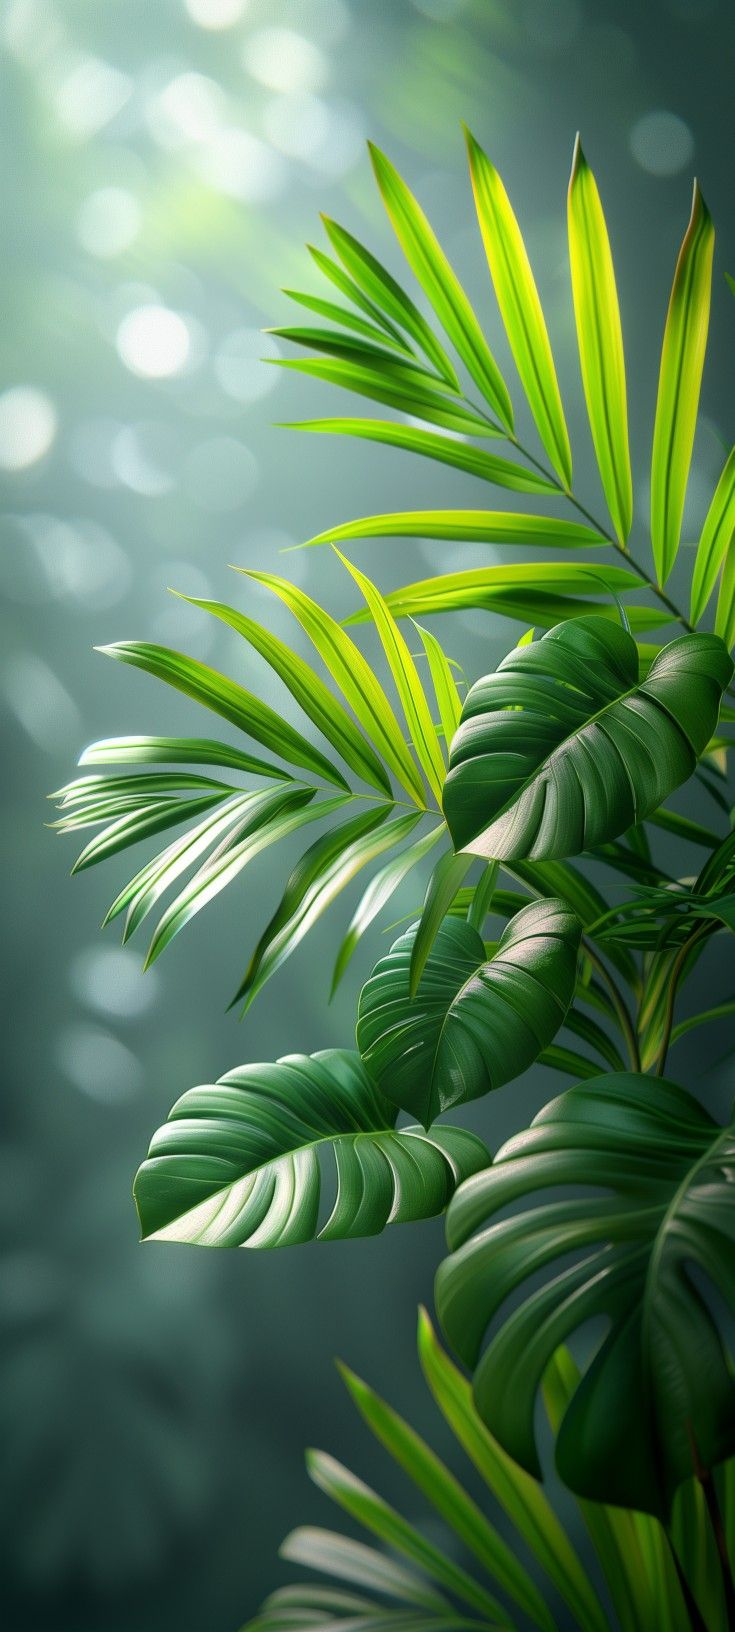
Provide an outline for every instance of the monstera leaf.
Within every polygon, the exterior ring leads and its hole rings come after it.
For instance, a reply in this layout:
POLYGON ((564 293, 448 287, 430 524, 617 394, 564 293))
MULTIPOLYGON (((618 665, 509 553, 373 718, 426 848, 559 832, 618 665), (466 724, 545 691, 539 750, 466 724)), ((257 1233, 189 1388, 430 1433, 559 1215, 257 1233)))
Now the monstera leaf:
POLYGON ((713 732, 723 691, 734 669, 723 642, 716 636, 694 633, 675 640, 658 653, 645 679, 639 680, 638 648, 628 631, 612 622, 592 615, 562 622, 535 643, 514 648, 493 673, 476 682, 467 696, 451 750, 450 767, 444 790, 444 810, 456 849, 498 859, 563 858, 604 843, 638 823, 690 775, 713 732))
POLYGON ((443 1211, 457 1183, 490 1161, 482 1141, 464 1129, 438 1128, 429 1137, 416 1127, 395 1131, 396 1112, 374 1085, 354 1052, 328 1049, 312 1056, 292 1055, 273 1063, 242 1066, 213 1085, 191 1089, 174 1105, 167 1123, 154 1135, 148 1158, 137 1173, 134 1190, 144 1237, 218 1246, 277 1247, 319 1239, 343 1239, 379 1233, 388 1222, 407 1222, 429 1217, 443 1211), (319 1150, 332 1155, 337 1179, 336 1201, 325 1223, 319 1228, 321 1186, 319 1150))
POLYGON ((357 1030, 357 1043, 367 1068, 388 1097, 428 1125, 448 1107, 479 1097, 522 1073, 550 1043, 563 1022, 573 995, 581 924, 562 900, 535 901, 516 915, 507 926, 494 956, 488 960, 484 941, 469 922, 448 918, 442 924, 426 963, 416 996, 410 997, 411 958, 418 925, 413 925, 378 963, 361 993, 357 1030))
POLYGON ((577 1494, 666 1516, 677 1485, 735 1452, 735 1386, 723 1328, 725 1306, 735 1307, 735 1126, 720 1127, 687 1091, 667 1081, 636 1074, 615 1074, 572 1088, 544 1108, 529 1130, 511 1139, 500 1151, 492 1168, 463 1187, 448 1216, 448 1236, 453 1255, 439 1268, 437 1306, 446 1333, 467 1364, 476 1367, 474 1394, 480 1414, 508 1452, 529 1472, 540 1472, 533 1425, 535 1399, 547 1366, 561 1343, 591 1320, 602 1318, 609 1328, 563 1416, 557 1442, 557 1463, 562 1477, 577 1494), (477 1364, 484 1333, 504 1303, 531 1278, 534 1284, 497 1332, 477 1364), (583 1185, 583 1193, 528 1206, 532 1192, 583 1185), (500 1209, 520 1201, 524 1210, 498 1220, 500 1209))

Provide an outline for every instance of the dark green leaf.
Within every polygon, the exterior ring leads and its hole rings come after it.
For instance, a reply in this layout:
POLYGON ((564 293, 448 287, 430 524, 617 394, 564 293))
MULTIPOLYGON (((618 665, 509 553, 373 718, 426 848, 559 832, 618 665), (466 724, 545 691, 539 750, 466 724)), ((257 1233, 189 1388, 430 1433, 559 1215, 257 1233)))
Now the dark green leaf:
POLYGON ((496 859, 562 857, 595 848, 642 820, 691 774, 715 724, 721 695, 732 674, 732 662, 718 637, 699 634, 683 636, 666 647, 654 662, 645 681, 639 682, 636 643, 621 626, 594 617, 565 621, 535 644, 515 649, 469 692, 453 745, 443 804, 455 847, 496 859))
POLYGON ((688 1092, 662 1079, 620 1074, 568 1090, 500 1151, 492 1168, 464 1187, 447 1220, 452 1255, 440 1269, 436 1292, 442 1325, 467 1365, 476 1366, 475 1397, 479 1412, 510 1455, 531 1473, 540 1470, 534 1430, 534 1401, 546 1367, 560 1344, 589 1320, 603 1318, 609 1327, 564 1416, 557 1440, 557 1464, 564 1482, 582 1496, 668 1517, 674 1489, 691 1475, 695 1449, 700 1467, 708 1470, 735 1450, 735 1391, 716 1304, 699 1290, 700 1280, 732 1309, 735 1298, 735 1218, 730 1195, 735 1175, 734 1129, 719 1127, 688 1092), (478 1359, 484 1334, 506 1298, 523 1287, 526 1293, 478 1359), (551 1187, 563 1186, 563 1198, 528 1204, 551 1187), (520 1200, 526 1208, 498 1221, 498 1211, 520 1200), (524 1284, 543 1270, 543 1280, 530 1292, 524 1284), (582 1186, 582 1196, 568 1194, 568 1186, 582 1186))
POLYGON ((395 1111, 368 1077, 357 1055, 344 1050, 327 1050, 312 1056, 292 1055, 271 1064, 245 1065, 214 1084, 189 1090, 173 1107, 168 1122, 157 1132, 134 1184, 143 1237, 221 1246, 276 1247, 322 1238, 342 1239, 378 1233, 387 1223, 412 1221, 442 1211, 458 1181, 487 1163, 487 1152, 479 1139, 464 1130, 442 1127, 427 1137, 418 1128, 394 1131, 395 1111), (332 1211, 319 1228, 320 1183, 319 1148, 332 1155, 339 1187, 332 1211))
POLYGON ((465 921, 447 918, 438 933, 415 998, 410 997, 411 962, 418 925, 414 925, 377 964, 361 993, 357 1029, 358 1046, 366 1065, 387 1096, 428 1125, 449 1107, 478 1097, 521 1074, 555 1036, 573 996, 581 925, 575 915, 560 901, 531 902, 506 928, 494 957, 488 961, 481 936, 465 921))

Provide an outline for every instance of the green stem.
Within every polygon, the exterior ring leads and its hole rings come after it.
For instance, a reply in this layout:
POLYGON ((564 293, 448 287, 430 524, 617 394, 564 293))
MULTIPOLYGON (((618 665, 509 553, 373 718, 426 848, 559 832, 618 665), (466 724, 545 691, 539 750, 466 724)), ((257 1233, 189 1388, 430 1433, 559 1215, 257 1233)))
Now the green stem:
POLYGON ((607 967, 586 936, 583 936, 581 942, 585 955, 604 981, 609 992, 627 1048, 631 1067, 636 1072, 640 1071, 640 1057, 637 1037, 634 1025, 625 1001, 607 967))
POLYGON ((557 481, 553 474, 524 447, 516 437, 509 438, 520 454, 530 462, 543 476, 557 487, 560 495, 566 497, 570 504, 606 539, 608 543, 643 579, 650 590, 672 615, 672 619, 680 623, 687 632, 693 632, 693 626, 677 606, 644 567, 582 503, 571 489, 567 489, 557 481))
POLYGON ((659 1078, 663 1076, 672 1033, 676 999, 678 986, 688 954, 697 943, 711 933, 717 921, 705 920, 684 942, 678 952, 672 966, 669 979, 663 1035, 656 1073, 659 1078))
MULTIPOLYGON (((688 1426, 691 1450, 696 1479, 702 1492, 716 1545, 720 1563, 723 1589, 725 1600, 728 1628, 735 1632, 735 1583, 728 1548, 726 1534, 713 1474, 711 1467, 702 1463, 698 1446, 690 1423, 688 1426)), ((672 1543, 672 1552, 677 1559, 672 1543)))
POLYGON ((729 1628, 735 1629, 735 1584, 728 1551, 724 1525, 714 1480, 711 1470, 706 1470, 698 1473, 698 1480, 703 1493, 716 1543, 721 1567, 723 1586, 729 1628))
POLYGON ((671 1537, 669 1533, 665 1531, 669 1549, 693 1632, 709 1632, 706 1624, 688 1582, 671 1537))

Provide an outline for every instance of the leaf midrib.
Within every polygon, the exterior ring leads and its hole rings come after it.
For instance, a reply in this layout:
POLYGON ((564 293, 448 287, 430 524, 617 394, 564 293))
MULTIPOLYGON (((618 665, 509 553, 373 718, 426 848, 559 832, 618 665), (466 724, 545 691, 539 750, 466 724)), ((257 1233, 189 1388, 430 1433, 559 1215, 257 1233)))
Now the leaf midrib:
POLYGON ((655 1283, 668 1243, 667 1236, 684 1197, 694 1184, 699 1173, 714 1157, 718 1149, 732 1134, 732 1125, 728 1124, 716 1131, 716 1135, 693 1164, 686 1172, 663 1215, 661 1222, 656 1232, 644 1280, 644 1287, 641 1301, 643 1342, 642 1347, 644 1355, 650 1351, 650 1329, 653 1319, 653 1305, 655 1297, 655 1283))
MULTIPOLYGON (((209 1195, 174 1215, 162 1228, 169 1228, 171 1224, 180 1222, 196 1210, 205 1201, 215 1196, 222 1196, 244 1180, 254 1178, 278 1162, 317 1150, 322 1145, 328 1144, 333 1147, 341 1140, 349 1139, 355 1142, 366 1139, 372 1140, 387 1135, 398 1137, 409 1135, 424 1139, 428 1138, 428 1131, 418 1126, 397 1129, 395 1124, 373 1129, 343 1130, 337 1133, 320 1135, 316 1138, 282 1151, 261 1161, 255 1166, 211 1191, 209 1195)), ((153 1154, 146 1161, 166 1159, 164 1155, 153 1154)), ((201 1154, 183 1152, 179 1155, 201 1154)), ((177 1117, 176 1122, 186 1119, 177 1117)))

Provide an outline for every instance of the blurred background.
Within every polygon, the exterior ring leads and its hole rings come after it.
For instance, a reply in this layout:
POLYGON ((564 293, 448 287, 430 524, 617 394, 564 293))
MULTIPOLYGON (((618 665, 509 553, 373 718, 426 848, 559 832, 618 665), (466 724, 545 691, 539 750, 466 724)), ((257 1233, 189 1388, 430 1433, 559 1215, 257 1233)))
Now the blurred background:
MULTIPOLYGON (((400 269, 365 154, 367 135, 388 149, 420 196, 505 360, 466 177, 459 119, 466 118, 503 173, 521 219, 544 298, 584 486, 596 502, 574 353, 565 238, 565 188, 576 127, 601 186, 616 255, 628 355, 639 518, 646 522, 645 474, 663 314, 696 169, 719 232, 713 327, 688 513, 694 530, 722 458, 735 310, 721 273, 734 269, 731 145, 722 140, 731 103, 735 12, 722 0, 300 0, 4 0, 0 12, 3 233, 0 470, 3 488, 1 706, 3 730, 7 1070, 0 1155, 0 1433, 0 1574, 7 1632, 232 1632, 284 1574, 275 1549, 295 1521, 330 1522, 329 1505, 306 1484, 303 1445, 322 1444, 381 1485, 380 1456, 354 1421, 331 1361, 339 1353, 443 1444, 416 1377, 415 1303, 430 1300, 442 1224, 391 1232, 374 1241, 260 1255, 138 1245, 130 1182, 151 1134, 180 1092, 245 1060, 351 1042, 357 984, 383 943, 377 929, 335 1003, 328 1008, 329 954, 353 904, 344 901, 265 991, 242 1025, 224 1010, 288 865, 281 849, 227 894, 143 977, 140 952, 98 926, 126 868, 68 876, 75 850, 46 829, 48 791, 69 779, 82 746, 102 734, 200 729, 184 701, 93 653, 93 645, 125 637, 164 641, 225 667, 276 701, 276 685, 229 633, 167 594, 167 587, 244 603, 228 562, 289 572, 339 614, 351 604, 338 564, 324 552, 279 553, 332 522, 379 509, 479 501, 468 479, 385 449, 295 436, 272 421, 355 409, 329 389, 266 365, 278 348, 260 329, 289 319, 282 284, 318 289, 302 243, 322 240, 318 211, 335 216, 400 269)), ((357 545, 357 560, 385 586, 423 576, 442 560, 438 545, 357 545)), ((537 1074, 469 1117, 494 1145, 560 1083, 537 1074)), ((480 616, 437 627, 470 666, 491 666, 512 628, 480 616)), ((253 594, 253 606, 283 635, 289 624, 253 594)), ((453 545, 453 563, 479 564, 489 556, 453 545)), ((681 1067, 703 1069, 695 1044, 681 1067)))

